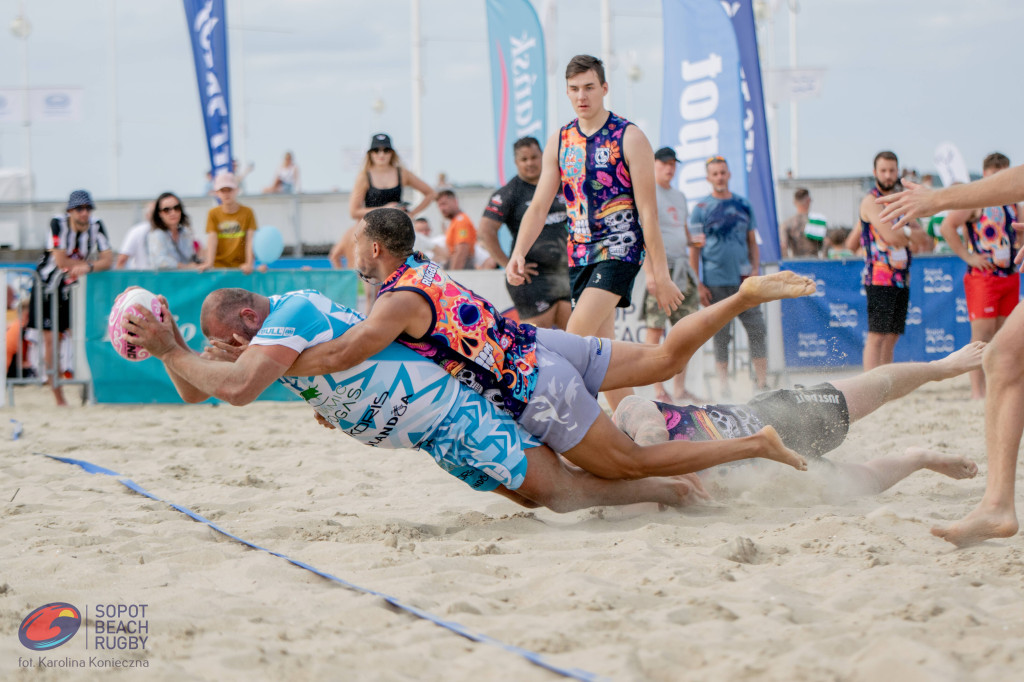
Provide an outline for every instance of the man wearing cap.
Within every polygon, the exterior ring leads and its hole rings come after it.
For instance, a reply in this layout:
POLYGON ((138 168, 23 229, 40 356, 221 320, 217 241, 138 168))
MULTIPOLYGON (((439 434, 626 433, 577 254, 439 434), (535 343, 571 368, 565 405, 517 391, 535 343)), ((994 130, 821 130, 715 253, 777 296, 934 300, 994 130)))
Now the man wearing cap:
MULTIPOLYGON (((204 252, 204 260, 199 267, 200 272, 213 268, 240 268, 244 274, 251 274, 254 269, 255 259, 252 244, 257 225, 253 210, 237 202, 238 186, 235 174, 228 172, 221 172, 214 178, 214 191, 221 204, 209 210, 206 228, 207 238, 207 246, 204 252)), ((260 265, 260 271, 266 271, 266 265, 260 265)))
MULTIPOLYGON (((675 151, 670 147, 663 147, 654 154, 654 173, 659 225, 668 266, 673 280, 683 294, 683 301, 677 309, 667 314, 659 307, 657 299, 649 292, 645 292, 643 306, 645 325, 644 342, 656 345, 660 343, 667 324, 672 325, 698 309, 700 303, 699 280, 690 262, 688 247, 694 243, 687 226, 688 208, 686 196, 671 184, 676 173, 677 159, 675 151)), ((669 393, 661 382, 655 384, 655 399, 661 402, 671 403, 675 400, 690 402, 703 402, 700 398, 685 389, 686 371, 685 367, 674 379, 673 392, 669 393)))
POLYGON ((793 203, 796 213, 781 225, 780 234, 780 252, 790 258, 823 258, 824 250, 826 227, 823 223, 812 221, 809 226, 811 199, 809 191, 805 188, 797 188, 793 196, 793 203), (816 226, 820 230, 815 232, 816 226))
MULTIPOLYGON (((753 211, 747 199, 729 191, 730 171, 726 160, 720 156, 713 156, 706 161, 707 179, 712 188, 712 193, 697 204, 690 217, 690 226, 695 234, 703 234, 704 244, 691 250, 691 264, 696 271, 699 262, 702 267, 701 303, 706 306, 729 297, 738 291, 742 280, 749 276, 759 274, 759 248, 753 211)), ((758 307, 753 307, 738 316, 748 336, 750 357, 755 373, 757 391, 767 390, 766 328, 763 315, 758 307)), ((715 360, 722 398, 731 397, 728 382, 728 347, 731 340, 731 329, 727 326, 714 336, 715 360)))
MULTIPOLYGON (((42 328, 44 340, 44 359, 48 371, 58 372, 52 350, 53 346, 52 332, 56 329, 60 335, 70 331, 70 287, 80 277, 92 272, 111 269, 114 254, 102 222, 93 216, 94 205, 89 193, 84 190, 75 190, 70 194, 65 213, 54 217, 50 224, 50 241, 37 266, 43 290, 42 320, 36 320, 36 297, 41 293, 34 288, 28 324, 31 328, 42 328), (57 281, 57 320, 52 319, 52 297, 57 281)), ((61 388, 54 385, 52 377, 50 381, 58 405, 66 405, 61 388)))

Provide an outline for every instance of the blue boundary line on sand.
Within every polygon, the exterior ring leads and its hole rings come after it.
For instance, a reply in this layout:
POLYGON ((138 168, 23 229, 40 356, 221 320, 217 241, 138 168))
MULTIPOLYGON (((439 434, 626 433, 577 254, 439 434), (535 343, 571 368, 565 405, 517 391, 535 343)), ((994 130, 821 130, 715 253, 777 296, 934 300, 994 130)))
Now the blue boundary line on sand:
POLYGON ((369 588, 364 588, 285 555, 262 547, 233 534, 197 513, 187 508, 154 495, 133 481, 112 470, 82 460, 57 456, 44 453, 34 453, 60 462, 76 465, 90 474, 101 474, 114 477, 123 485, 136 493, 165 504, 225 536, 254 549, 262 551, 285 560, 294 565, 355 591, 381 598, 396 608, 433 623, 454 633, 476 642, 492 645, 519 656, 533 664, 565 677, 586 682, 594 682, 605 679, 593 673, 576 668, 564 668, 548 662, 538 653, 519 647, 507 644, 486 635, 475 633, 458 623, 444 620, 428 612, 400 601, 396 598, 369 588))

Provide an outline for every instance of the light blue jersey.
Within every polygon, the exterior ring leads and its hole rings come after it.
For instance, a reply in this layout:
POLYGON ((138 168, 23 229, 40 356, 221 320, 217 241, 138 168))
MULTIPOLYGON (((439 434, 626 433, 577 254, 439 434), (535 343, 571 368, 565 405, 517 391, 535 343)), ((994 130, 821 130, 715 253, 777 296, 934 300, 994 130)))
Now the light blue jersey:
MULTIPOLYGON (((351 369, 315 377, 282 377, 277 380, 305 401, 329 423, 364 444, 388 449, 421 448, 429 452, 440 466, 476 489, 491 490, 500 483, 513 490, 521 484, 527 467, 523 449, 539 445, 508 416, 493 407, 474 391, 464 387, 437 365, 404 346, 393 344, 351 369)), ((314 290, 304 290, 270 297, 271 311, 250 345, 283 346, 299 352, 339 336, 364 318, 356 312, 338 304, 314 290)))

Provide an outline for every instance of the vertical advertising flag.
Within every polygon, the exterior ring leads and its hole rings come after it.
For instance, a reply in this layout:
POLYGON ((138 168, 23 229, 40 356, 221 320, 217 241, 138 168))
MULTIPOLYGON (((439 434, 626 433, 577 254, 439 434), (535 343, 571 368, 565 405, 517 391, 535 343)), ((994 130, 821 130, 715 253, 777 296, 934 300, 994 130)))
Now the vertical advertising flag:
POLYGON ((761 239, 760 254, 762 262, 777 262, 781 257, 779 241, 774 187, 764 103, 762 82, 753 9, 753 0, 735 0, 726 4, 733 26, 739 51, 741 68, 741 84, 744 101, 743 133, 747 182, 747 197, 752 207, 761 239))
POLYGON ((543 32, 535 10, 529 0, 487 0, 488 39, 492 80, 492 95, 495 125, 498 184, 503 185, 516 174, 513 150, 514 141, 525 136, 532 136, 545 143, 546 91, 546 64, 543 32))
POLYGON ((746 196, 745 152, 743 134, 744 108, 740 83, 740 57, 733 28, 721 3, 714 0, 663 0, 664 54, 665 59, 661 143, 674 148, 680 164, 674 182, 692 204, 710 193, 711 188, 706 179, 706 162, 709 157, 720 156, 726 159, 732 172, 731 190, 746 196))
POLYGON ((661 139, 663 144, 674 147, 680 164, 675 183, 692 204, 711 192, 705 177, 705 162, 711 156, 722 156, 727 160, 732 174, 730 190, 750 200, 761 241, 760 253, 762 262, 777 262, 780 256, 776 212, 760 70, 751 0, 720 2, 716 0, 663 0, 664 53, 665 57, 661 139))
POLYGON ((212 172, 214 176, 219 172, 231 170, 232 163, 230 121, 230 108, 225 0, 183 0, 190 34, 199 93, 212 172))

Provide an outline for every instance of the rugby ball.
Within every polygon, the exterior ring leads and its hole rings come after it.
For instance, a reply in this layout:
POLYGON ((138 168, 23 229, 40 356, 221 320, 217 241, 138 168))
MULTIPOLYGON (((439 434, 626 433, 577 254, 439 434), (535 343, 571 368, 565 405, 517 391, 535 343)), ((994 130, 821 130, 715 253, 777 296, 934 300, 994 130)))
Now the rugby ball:
POLYGON ((141 361, 151 356, 146 349, 131 342, 123 327, 123 323, 135 306, 150 310, 157 318, 162 320, 161 304, 156 295, 140 287, 133 287, 121 293, 115 300, 108 319, 108 334, 111 343, 117 353, 122 357, 131 361, 141 361))

